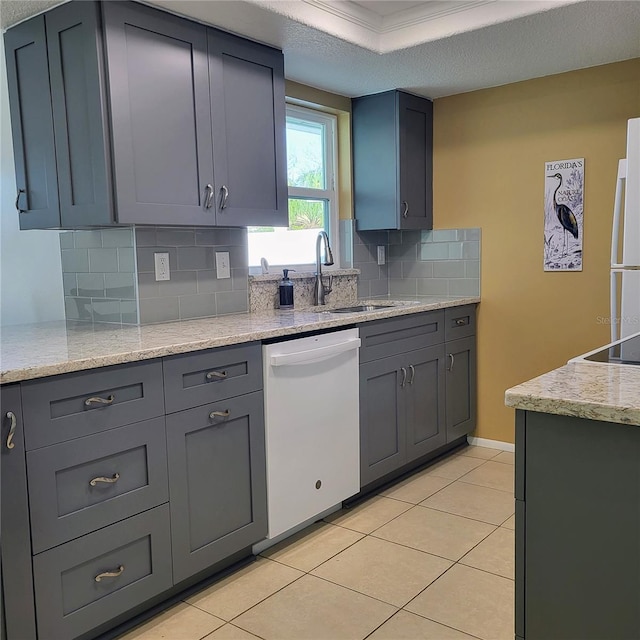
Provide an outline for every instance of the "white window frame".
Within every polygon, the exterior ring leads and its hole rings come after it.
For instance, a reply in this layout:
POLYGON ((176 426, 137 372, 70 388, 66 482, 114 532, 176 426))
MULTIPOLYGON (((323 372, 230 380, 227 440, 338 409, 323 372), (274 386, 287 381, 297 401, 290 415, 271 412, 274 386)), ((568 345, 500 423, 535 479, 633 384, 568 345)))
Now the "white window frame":
MULTIPOLYGON (((338 181, 337 168, 338 164, 337 147, 337 116, 315 109, 286 102, 286 117, 294 117, 324 125, 324 162, 326 189, 296 187, 288 186, 288 198, 297 198, 315 200, 326 200, 328 205, 327 230, 334 259, 334 265, 327 267, 323 265, 323 271, 330 271, 340 268, 340 262, 338 192, 338 181)), ((299 272, 315 272, 315 253, 312 249, 309 261, 301 264, 276 264, 270 263, 270 272, 273 273, 284 267, 295 269, 299 272)), ((250 265, 250 273, 260 273, 260 266, 250 265)))

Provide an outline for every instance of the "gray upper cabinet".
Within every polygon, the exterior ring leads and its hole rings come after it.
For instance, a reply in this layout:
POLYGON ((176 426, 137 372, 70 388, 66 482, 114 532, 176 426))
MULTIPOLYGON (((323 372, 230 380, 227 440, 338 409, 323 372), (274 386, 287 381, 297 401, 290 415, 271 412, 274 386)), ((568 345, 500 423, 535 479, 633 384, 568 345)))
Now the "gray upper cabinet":
POLYGON ((16 208, 19 213, 20 229, 56 227, 60 225, 60 217, 52 109, 50 97, 45 26, 45 17, 40 15, 7 31, 4 37, 5 45, 16 180, 16 208))
POLYGON ((382 229, 431 229, 433 225, 432 192, 433 108, 431 100, 400 91, 391 91, 357 98, 352 101, 354 183, 354 205, 357 228, 361 230, 382 229))
POLYGON ((135 223, 215 225, 215 209, 207 206, 213 195, 213 172, 206 27, 141 5, 125 2, 104 2, 103 8, 108 75, 111 97, 115 190, 119 222, 135 223))
POLYGON ((217 224, 223 226, 271 225, 288 226, 288 208, 286 166, 284 64, 281 52, 210 28, 208 38, 215 185, 216 189, 215 202, 217 224))
POLYGON ((71 228, 113 224, 226 225, 287 225, 287 203, 283 55, 278 51, 135 2, 75 2, 58 7, 8 30, 5 38, 18 195, 21 228, 71 228))

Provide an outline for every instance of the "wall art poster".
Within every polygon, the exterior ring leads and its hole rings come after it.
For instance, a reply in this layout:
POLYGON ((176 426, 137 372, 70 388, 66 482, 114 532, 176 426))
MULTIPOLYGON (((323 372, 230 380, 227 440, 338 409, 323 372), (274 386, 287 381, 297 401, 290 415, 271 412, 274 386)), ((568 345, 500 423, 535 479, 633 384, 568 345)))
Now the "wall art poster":
POLYGON ((582 271, 583 231, 584 226, 583 211, 584 178, 584 158, 545 162, 544 248, 544 271, 582 271))

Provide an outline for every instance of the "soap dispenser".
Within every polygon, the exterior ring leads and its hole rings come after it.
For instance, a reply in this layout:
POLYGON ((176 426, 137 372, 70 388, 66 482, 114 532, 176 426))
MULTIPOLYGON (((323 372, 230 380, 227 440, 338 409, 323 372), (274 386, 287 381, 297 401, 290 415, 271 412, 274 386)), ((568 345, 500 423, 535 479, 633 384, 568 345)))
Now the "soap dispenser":
POLYGON ((294 306, 294 291, 293 282, 289 279, 288 274, 293 269, 283 269, 283 278, 279 284, 279 305, 280 309, 292 309, 294 306))

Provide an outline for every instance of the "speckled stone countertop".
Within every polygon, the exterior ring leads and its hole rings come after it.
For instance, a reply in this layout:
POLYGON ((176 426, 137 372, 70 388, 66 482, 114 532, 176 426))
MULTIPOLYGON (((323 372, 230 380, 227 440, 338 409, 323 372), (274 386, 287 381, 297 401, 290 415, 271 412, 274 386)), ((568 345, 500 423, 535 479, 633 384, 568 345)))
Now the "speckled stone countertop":
MULTIPOLYGON (((431 297, 416 301, 394 301, 392 307, 359 313, 333 314, 328 306, 321 312, 314 310, 269 311, 142 326, 100 325, 70 325, 62 321, 38 324, 2 327, 0 351, 0 384, 136 361, 216 347, 297 334, 305 332, 343 326, 361 322, 480 302, 479 297, 431 297)), ((393 301, 375 300, 372 304, 391 304, 393 301)))
POLYGON ((505 404, 511 407, 532 411, 564 415, 596 420, 634 425, 640 425, 640 367, 628 365, 613 365, 585 362, 574 362, 564 366, 507 390, 505 396, 505 404))

